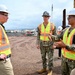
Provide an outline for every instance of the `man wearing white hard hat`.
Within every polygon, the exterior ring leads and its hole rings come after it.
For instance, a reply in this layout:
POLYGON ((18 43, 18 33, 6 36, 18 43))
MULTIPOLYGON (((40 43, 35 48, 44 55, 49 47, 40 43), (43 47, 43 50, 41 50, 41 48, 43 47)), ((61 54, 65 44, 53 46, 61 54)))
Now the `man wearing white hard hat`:
POLYGON ((13 68, 10 60, 11 54, 11 50, 9 41, 5 31, 5 27, 3 25, 6 21, 7 23, 8 17, 9 14, 7 13, 9 13, 6 6, 4 5, 0 5, 0 75, 14 75, 13 70, 13 68))
MULTIPOLYGON (((58 59, 62 58, 61 57, 61 47, 57 47, 56 49, 58 49, 58 59)), ((62 27, 60 26, 58 26, 57 31, 57 35, 60 35, 62 31, 62 27)))
POLYGON ((71 25, 71 26, 63 30, 61 34, 58 36, 53 36, 51 35, 48 37, 53 38, 56 40, 54 41, 59 41, 61 39, 63 40, 60 42, 55 42, 53 46, 53 48, 60 47, 62 48, 62 66, 61 64, 62 68, 62 72, 61 70, 62 74, 63 75, 70 75, 71 71, 75 68, 75 8, 73 9, 69 12, 67 16, 68 16, 67 20, 68 18, 68 24, 71 25))

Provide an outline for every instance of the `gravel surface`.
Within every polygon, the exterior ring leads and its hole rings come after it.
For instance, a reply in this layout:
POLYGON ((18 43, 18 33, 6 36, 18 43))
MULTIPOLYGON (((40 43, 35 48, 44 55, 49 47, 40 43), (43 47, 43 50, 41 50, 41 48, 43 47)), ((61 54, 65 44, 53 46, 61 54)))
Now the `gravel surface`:
MULTIPOLYGON (((36 48, 36 37, 24 37, 18 36, 20 37, 12 36, 10 37, 9 38, 10 42, 12 51, 12 55, 11 59, 13 66, 15 75, 48 75, 46 73, 42 74, 38 74, 37 71, 41 69, 42 69, 42 62, 41 57, 40 50, 36 48)), ((58 55, 58 50, 54 50, 54 62, 53 75, 61 75, 61 59, 57 59, 58 55)))

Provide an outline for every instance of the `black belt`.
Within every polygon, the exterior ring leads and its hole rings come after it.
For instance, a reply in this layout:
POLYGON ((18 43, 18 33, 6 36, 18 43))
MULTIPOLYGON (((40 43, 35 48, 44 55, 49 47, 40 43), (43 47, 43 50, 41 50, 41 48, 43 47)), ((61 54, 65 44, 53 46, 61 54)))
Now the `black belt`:
MULTIPOLYGON (((6 59, 12 57, 11 56, 11 54, 7 55, 6 59)), ((0 59, 0 61, 4 61, 5 59, 0 59)))
POLYGON ((44 42, 51 42, 49 41, 41 41, 44 42))
POLYGON ((66 58, 63 56, 61 57, 65 60, 67 61, 65 62, 75 62, 75 60, 70 59, 66 58))
POLYGON ((44 41, 40 40, 40 42, 51 42, 49 41, 44 41))

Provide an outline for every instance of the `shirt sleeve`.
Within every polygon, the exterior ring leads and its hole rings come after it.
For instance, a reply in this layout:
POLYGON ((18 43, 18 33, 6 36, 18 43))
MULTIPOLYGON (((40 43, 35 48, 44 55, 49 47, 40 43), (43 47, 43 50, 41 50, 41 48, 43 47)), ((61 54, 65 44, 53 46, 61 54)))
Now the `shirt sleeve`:
POLYGON ((61 38, 62 40, 62 33, 59 35, 51 35, 51 36, 53 40, 53 41, 58 42, 56 41, 60 41, 61 38))
POLYGON ((56 35, 56 26, 54 26, 53 35, 56 35))
POLYGON ((36 44, 39 45, 40 45, 40 31, 38 26, 37 29, 37 39, 36 44))
POLYGON ((66 49, 69 50, 75 51, 75 35, 73 36, 72 45, 66 45, 66 49))
POLYGON ((54 42, 55 41, 56 42, 62 40, 63 39, 63 35, 65 31, 66 30, 62 30, 62 31, 59 36, 58 34, 54 35, 51 36, 54 42))

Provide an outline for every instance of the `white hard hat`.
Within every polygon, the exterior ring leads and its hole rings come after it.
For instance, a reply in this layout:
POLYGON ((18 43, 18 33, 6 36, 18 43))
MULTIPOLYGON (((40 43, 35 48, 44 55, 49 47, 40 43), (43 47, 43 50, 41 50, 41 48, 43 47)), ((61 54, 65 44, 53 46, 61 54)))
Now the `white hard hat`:
POLYGON ((0 12, 4 12, 8 13, 7 7, 4 5, 0 5, 0 12))
POLYGON ((62 27, 60 25, 57 29, 57 31, 62 31, 62 27))
POLYGON ((49 13, 46 11, 44 11, 42 16, 44 17, 45 16, 50 17, 49 13))
POLYGON ((72 9, 72 11, 71 9, 67 15, 69 16, 70 15, 75 15, 75 8, 72 9))

